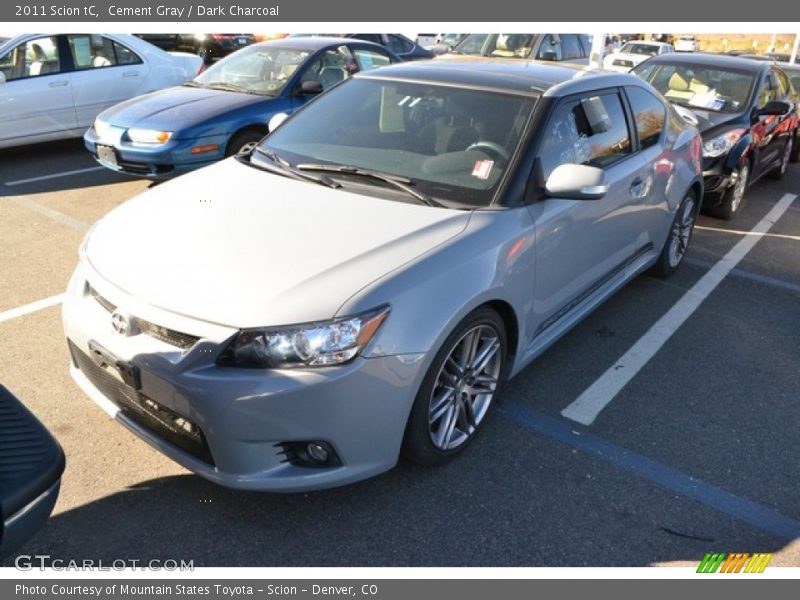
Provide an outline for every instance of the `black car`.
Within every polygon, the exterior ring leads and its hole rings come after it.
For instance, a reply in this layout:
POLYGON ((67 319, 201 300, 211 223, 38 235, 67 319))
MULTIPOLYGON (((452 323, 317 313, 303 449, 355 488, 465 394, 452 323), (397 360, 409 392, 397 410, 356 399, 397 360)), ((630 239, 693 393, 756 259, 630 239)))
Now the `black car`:
POLYGON ((387 48, 404 61, 427 59, 433 58, 437 55, 430 50, 424 48, 401 34, 346 34, 346 36, 379 44, 387 48))
POLYGON ((591 53, 591 41, 588 35, 578 34, 542 34, 510 33, 488 34, 469 34, 452 49, 451 53, 457 55, 482 56, 487 57, 532 59, 550 61, 564 61, 581 64, 588 64, 591 53))
POLYGON ((155 34, 133 34, 138 37, 153 44, 166 51, 180 51, 189 52, 201 56, 206 64, 208 64, 256 41, 255 35, 251 33, 211 33, 189 34, 170 34, 159 33, 155 34))
POLYGON ((741 208, 747 187, 765 174, 780 180, 790 162, 796 162, 800 153, 800 141, 798 137, 798 98, 790 79, 783 70, 771 63, 723 55, 694 53, 654 56, 631 70, 655 87, 665 98, 678 107, 685 118, 697 126, 703 136, 703 166, 705 186, 704 207, 710 215, 730 220, 741 208))
POLYGON ((135 36, 156 46, 166 51, 178 51, 182 43, 182 35, 177 33, 149 33, 145 34, 141 33, 136 33, 135 36))
POLYGON ((50 516, 58 496, 61 478, 65 465, 64 453, 59 445, 40 422, 4 387, 0 384, 0 525, 0 559, 9 555, 37 532, 50 516))

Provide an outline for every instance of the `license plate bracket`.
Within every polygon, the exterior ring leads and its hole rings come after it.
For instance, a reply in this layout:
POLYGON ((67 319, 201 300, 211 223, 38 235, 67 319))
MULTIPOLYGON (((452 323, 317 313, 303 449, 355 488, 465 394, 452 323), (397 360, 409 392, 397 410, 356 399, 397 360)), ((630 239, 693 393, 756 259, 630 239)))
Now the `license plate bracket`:
POLYGON ((102 368, 113 368, 125 384, 137 391, 141 389, 141 384, 140 369, 131 363, 120 359, 94 340, 90 340, 88 344, 90 355, 95 364, 102 368))
POLYGON ((98 158, 102 161, 110 164, 116 166, 118 165, 118 159, 117 154, 115 148, 106 145, 98 144, 96 147, 98 158))

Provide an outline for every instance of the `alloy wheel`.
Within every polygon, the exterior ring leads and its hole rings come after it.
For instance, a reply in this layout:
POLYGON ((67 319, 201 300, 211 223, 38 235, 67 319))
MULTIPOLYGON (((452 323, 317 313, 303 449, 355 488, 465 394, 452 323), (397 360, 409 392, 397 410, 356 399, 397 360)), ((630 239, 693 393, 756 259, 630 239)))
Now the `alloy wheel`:
POLYGON ((481 324, 467 331, 452 348, 438 373, 429 402, 428 420, 430 440, 439 451, 452 451, 464 444, 475 431, 487 413, 498 386, 502 363, 501 341, 498 333, 491 325, 481 324))
POLYGON ((673 225, 670 238, 669 259, 669 263, 672 268, 677 267, 683 259, 687 251, 696 219, 695 202, 694 197, 688 196, 682 205, 680 214, 677 216, 673 225))
POLYGON ((746 188, 749 176, 749 166, 746 162, 740 169, 732 194, 731 201, 731 212, 735 214, 742 202, 746 188))

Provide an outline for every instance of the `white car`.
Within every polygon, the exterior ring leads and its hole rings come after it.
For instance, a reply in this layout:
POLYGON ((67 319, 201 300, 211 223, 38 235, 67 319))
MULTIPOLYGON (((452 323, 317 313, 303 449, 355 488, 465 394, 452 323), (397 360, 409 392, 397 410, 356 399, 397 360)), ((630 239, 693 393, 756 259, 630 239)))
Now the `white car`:
POLYGON ((648 41, 632 41, 624 44, 619 51, 604 57, 603 65, 606 70, 622 72, 627 72, 639 64, 652 56, 671 53, 675 52, 672 45, 664 42, 648 41))
POLYGON ((696 37, 692 35, 681 35, 675 43, 674 48, 676 52, 699 52, 699 43, 696 37))
POLYGON ((130 35, 118 34, 23 34, 0 44, 0 148, 81 136, 99 113, 113 105, 139 95, 172 86, 180 85, 193 78, 204 66, 200 57, 184 53, 167 53, 149 43, 130 35))

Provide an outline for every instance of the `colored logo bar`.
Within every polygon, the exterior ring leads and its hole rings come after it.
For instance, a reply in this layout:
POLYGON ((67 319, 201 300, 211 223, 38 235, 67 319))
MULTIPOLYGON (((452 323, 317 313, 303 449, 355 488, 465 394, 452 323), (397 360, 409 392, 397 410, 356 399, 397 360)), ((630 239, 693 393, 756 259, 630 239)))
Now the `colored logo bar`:
POLYGON ((703 559, 697 569, 696 573, 763 573, 773 556, 771 553, 706 553, 703 559))

